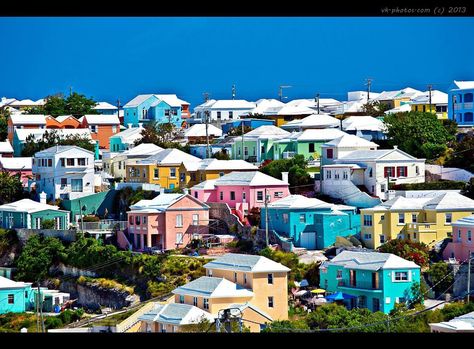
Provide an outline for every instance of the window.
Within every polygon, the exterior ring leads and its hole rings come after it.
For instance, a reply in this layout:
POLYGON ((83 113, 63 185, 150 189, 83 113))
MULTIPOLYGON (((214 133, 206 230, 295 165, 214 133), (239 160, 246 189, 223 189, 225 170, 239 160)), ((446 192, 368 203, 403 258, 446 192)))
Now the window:
POLYGON ((229 111, 229 119, 233 119, 233 111, 229 111))
POLYGON ((116 133, 117 131, 117 126, 113 125, 112 128, 112 133, 116 133))
POLYGON ((268 284, 273 284, 273 274, 271 273, 269 273, 268 272, 267 277, 268 284))
POLYGON ((212 272, 213 274, 212 269, 209 269, 208 272, 208 276, 211 277, 212 277, 212 272))
POLYGON ((326 172, 326 177, 327 179, 331 179, 331 171, 329 170, 327 171, 326 172))
POLYGON ((448 224, 452 223, 452 213, 445 213, 445 220, 446 224, 448 224))
POLYGON ((384 167, 384 178, 390 177, 394 177, 395 175, 395 167, 384 167))
POLYGON ((471 112, 466 112, 468 113, 464 113, 464 122, 472 122, 474 120, 473 113, 471 112))
POLYGON ((369 168, 369 177, 373 177, 373 169, 371 168, 369 168))
POLYGON ((364 235, 364 239, 367 240, 371 240, 372 238, 371 234, 367 233, 365 234, 364 235))
POLYGON ((244 284, 247 284, 247 275, 245 272, 243 275, 244 280, 244 284))
POLYGON ((265 147, 263 146, 261 146, 261 155, 265 154, 265 147))
POLYGON ((193 214, 192 217, 193 225, 198 225, 199 223, 199 214, 193 214))
POLYGON ((183 233, 177 233, 176 236, 176 244, 182 244, 183 242, 183 233))
POLYGON ((230 193, 230 200, 233 200, 231 201, 235 200, 235 193, 236 192, 232 191, 230 193))
POLYGON ((458 240, 460 243, 461 239, 461 230, 458 230, 458 240))
POLYGON ((71 179, 71 191, 74 192, 82 192, 83 190, 83 180, 81 179, 71 179))
POLYGON ((140 225, 141 222, 140 217, 141 216, 135 216, 135 223, 136 225, 140 225))
POLYGON ((342 270, 337 270, 336 279, 342 279, 342 270))
POLYGON ((86 159, 84 158, 78 158, 78 166, 86 166, 86 159))
POLYGON ((47 159, 47 165, 48 167, 52 167, 52 159, 47 159))
POLYGON ((395 272, 394 280, 397 281, 408 281, 408 272, 395 272))
POLYGON ((415 169, 416 175, 417 175, 421 174, 419 172, 419 166, 416 166, 415 169))
POLYGON ((8 304, 14 304, 14 294, 8 294, 8 304))
POLYGON ((66 161, 66 165, 69 166, 74 166, 74 158, 67 158, 66 161))
POLYGON ((219 111, 217 111, 217 119, 221 119, 221 112, 219 111))
POLYGON ((403 167, 397 167, 397 177, 406 177, 407 175, 407 167, 405 166, 401 166, 403 167))
POLYGON ((176 227, 183 227, 183 215, 181 214, 177 214, 176 217, 176 227))
POLYGON ((412 223, 417 223, 417 214, 412 213, 414 214, 410 215, 412 216, 412 223))
POLYGON ((147 223, 147 216, 142 216, 142 223, 145 224, 147 223))
POLYGON ((348 179, 348 175, 347 171, 344 171, 343 174, 343 179, 346 180, 348 179))
POLYGON ((245 203, 246 197, 246 192, 242 192, 242 199, 245 203))
POLYGON ((67 178, 61 178, 60 183, 60 184, 63 189, 66 185, 67 187, 67 178))
POLYGON ((96 133, 97 131, 97 125, 90 125, 90 128, 91 132, 96 133))
POLYGON ((207 309, 209 309, 209 299, 207 298, 203 298, 203 309, 209 310, 207 309))
POLYGON ((156 168, 154 170, 154 178, 159 178, 159 170, 160 169, 156 168))
POLYGON ((470 230, 467 232, 467 241, 470 242, 472 241, 472 234, 470 230))
POLYGON ((309 145, 309 152, 311 153, 315 152, 315 145, 316 144, 312 143, 307 144, 309 145))
POLYGON ((305 223, 306 221, 306 215, 304 214, 300 214, 299 219, 300 223, 305 223))
POLYGON ((417 237, 417 233, 415 231, 413 234, 413 238, 415 241, 417 237))
POLYGON ((398 216, 398 224, 405 224, 405 214, 403 213, 399 213, 398 216))
POLYGON ((220 193, 220 199, 221 201, 225 198, 223 198, 224 195, 223 194, 225 193, 221 192, 220 193))
POLYGON ((286 213, 284 213, 282 214, 283 220, 284 223, 288 223, 288 214, 286 213))
POLYGON ((238 273, 234 272, 234 282, 237 283, 237 274, 238 273))
POLYGON ((193 305, 196 306, 198 305, 198 298, 197 297, 193 297, 193 305))
POLYGON ((332 159, 333 157, 333 149, 328 149, 327 148, 326 153, 328 159, 332 159))
POLYGON ((373 311, 375 312, 380 310, 380 300, 377 298, 373 298, 372 301, 373 307, 373 311))
POLYGON ((174 177, 172 178, 176 177, 176 168, 170 168, 170 177, 174 177))
POLYGON ((194 192, 194 197, 197 198, 198 198, 198 192, 194 192))
POLYGON ((263 191, 257 191, 257 201, 263 201, 263 191))
POLYGON ((134 225, 134 216, 129 216, 129 223, 130 225, 134 225))
POLYGON ((248 156, 248 147, 244 146, 244 155, 247 156, 248 156))
POLYGON ((170 111, 171 110, 167 109, 164 111, 165 115, 166 116, 170 116, 171 114, 170 115, 170 111))
POLYGON ((283 196, 283 192, 274 192, 274 198, 282 198, 283 196))
POLYGON ((381 244, 385 243, 385 236, 384 235, 380 235, 380 240, 379 240, 381 244))
POLYGON ((273 297, 271 296, 269 297, 268 298, 268 306, 269 308, 273 308, 274 306, 273 297))
POLYGON ((364 226, 372 226, 372 216, 370 215, 364 215, 364 216, 363 219, 364 217, 363 223, 364 221, 364 226))

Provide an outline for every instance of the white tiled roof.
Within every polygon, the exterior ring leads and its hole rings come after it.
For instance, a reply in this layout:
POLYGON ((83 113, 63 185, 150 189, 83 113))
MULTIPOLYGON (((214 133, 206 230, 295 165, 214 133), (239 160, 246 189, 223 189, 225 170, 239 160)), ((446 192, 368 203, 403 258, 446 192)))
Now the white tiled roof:
POLYGON ((258 170, 258 167, 246 161, 242 160, 221 160, 212 158, 214 159, 203 159, 200 163, 196 163, 197 167, 196 170, 233 170, 237 171, 242 170, 258 170))
POLYGON ((385 114, 391 114, 403 112, 407 112, 411 111, 411 104, 407 103, 408 104, 402 104, 401 106, 385 111, 385 114))
POLYGON ((421 267, 411 261, 406 260, 393 254, 387 253, 372 252, 350 251, 347 250, 340 253, 326 264, 333 265, 341 265, 348 269, 359 269, 376 271, 382 269, 392 269, 419 268, 421 267))
POLYGON ((353 151, 343 155, 338 159, 336 159, 336 163, 337 162, 358 161, 373 160, 381 159, 390 153, 397 153, 400 155, 398 160, 406 159, 407 160, 418 160, 422 161, 425 159, 418 159, 403 151, 397 148, 398 149, 389 149, 367 150, 359 150, 353 151))
POLYGON ((192 187, 191 190, 211 190, 215 189, 215 183, 217 179, 212 179, 214 180, 207 180, 200 183, 192 187))
POLYGON ((117 110, 117 107, 107 102, 98 102, 96 106, 91 109, 98 110, 117 110))
POLYGON ((33 101, 30 99, 26 99, 22 100, 17 100, 11 103, 10 105, 13 106, 37 106, 38 104, 37 102, 33 101))
POLYGON ((11 114, 10 118, 14 126, 15 125, 46 125, 46 117, 45 115, 25 114, 11 114))
POLYGON ((163 148, 156 145, 152 143, 142 143, 122 153, 121 155, 129 156, 142 155, 152 155, 164 150, 163 148))
POLYGON ((31 170, 32 168, 32 157, 15 157, 11 158, 5 157, 0 157, 0 164, 1 164, 0 168, 2 168, 8 170, 31 170))
POLYGON ((25 212, 32 213, 41 211, 46 210, 59 210, 58 206, 49 205, 40 203, 29 199, 23 199, 18 201, 6 204, 0 206, 0 211, 17 212, 25 212))
POLYGON ((328 209, 333 207, 333 204, 325 202, 321 200, 314 198, 310 198, 300 195, 291 195, 281 199, 268 204, 268 208, 283 208, 300 209, 305 208, 309 209, 310 208, 319 209, 328 208, 328 209))
POLYGON ((204 265, 204 268, 209 269, 229 270, 253 272, 287 272, 291 270, 280 263, 274 261, 263 256, 232 253, 228 253, 204 265))
POLYGON ((183 105, 189 105, 189 103, 183 100, 178 98, 176 94, 155 94, 155 96, 159 99, 164 101, 169 105, 172 107, 180 107, 183 105))
MULTIPOLYGON (((40 139, 46 131, 50 132, 54 130, 52 129, 15 129, 15 133, 20 141, 24 141, 29 135, 34 135, 36 139, 40 139)), ((87 128, 80 128, 76 129, 54 129, 59 136, 63 138, 69 136, 74 136, 76 135, 92 139, 90 130, 87 128)))
MULTIPOLYGON (((151 200, 141 200, 135 204, 129 207, 133 211, 143 211, 145 210, 151 212, 156 212, 165 211, 169 207, 186 196, 186 194, 172 193, 165 193, 159 195, 151 200)), ((207 206, 204 203, 203 206, 207 206)))
POLYGON ((465 226, 474 227, 474 215, 469 216, 464 218, 462 218, 452 223, 452 226, 465 226))
POLYGON ((455 192, 447 192, 430 199, 425 205, 424 208, 427 209, 446 210, 455 209, 459 209, 474 210, 474 200, 471 199, 465 196, 455 192))
POLYGON ((278 127, 271 125, 264 125, 258 127, 251 131, 245 134, 244 133, 244 138, 248 137, 253 138, 260 138, 264 139, 269 138, 279 138, 290 135, 290 133, 278 127))
POLYGON ((131 127, 112 136, 109 138, 120 138, 122 143, 132 143, 139 139, 143 138, 142 137, 141 133, 144 128, 142 127, 131 127))
POLYGON ((386 128, 383 122, 380 120, 371 116, 350 116, 342 121, 342 129, 345 131, 356 131, 361 130, 375 131, 384 132, 386 128))
POLYGON ((277 115, 309 115, 314 114, 315 110, 303 105, 291 105, 288 103, 278 111, 277 115))
POLYGON ((23 288, 29 285, 31 285, 23 282, 17 282, 7 278, 0 276, 0 289, 22 288, 23 288))
POLYGON ((79 120, 72 115, 60 115, 55 118, 57 121, 61 123, 70 118, 72 118, 76 120, 79 120))
POLYGON ((254 293, 247 289, 224 278, 203 276, 199 278, 175 289, 172 292, 179 295, 200 296, 207 298, 222 298, 245 297, 253 297, 254 293))
POLYGON ((363 138, 354 135, 346 134, 341 137, 334 139, 331 141, 324 144, 323 146, 327 146, 346 147, 354 148, 361 147, 378 148, 378 144, 369 141, 363 138))
POLYGON ((75 150, 79 152, 86 152, 92 154, 94 153, 90 151, 74 145, 56 145, 41 151, 35 153, 34 156, 37 157, 56 154, 71 150, 75 150))
POLYGON ((466 332, 474 332, 474 312, 471 312, 454 318, 449 321, 442 322, 438 323, 430 323, 430 325, 434 325, 435 327, 442 328, 453 331, 466 332))
POLYGON ((84 118, 89 125, 119 125, 120 123, 119 117, 116 115, 104 115, 98 114, 96 115, 90 114, 88 115, 84 115, 84 118))
POLYGON ((287 186, 288 183, 270 176, 258 171, 250 171, 248 172, 232 172, 223 176, 216 180, 214 184, 215 186, 230 185, 255 186, 275 186, 273 185, 282 186, 287 186))
POLYGON ((281 128, 286 129, 294 129, 303 128, 301 129, 310 128, 326 128, 337 127, 341 124, 339 120, 327 114, 312 114, 300 120, 293 120, 281 126, 281 128))
POLYGON ((144 321, 150 321, 174 325, 185 325, 197 323, 205 319, 213 323, 214 318, 211 314, 195 306, 187 304, 175 303, 162 304, 156 303, 153 309, 142 315, 137 319, 144 321))
MULTIPOLYGON (((195 124, 189 128, 185 130, 184 135, 186 137, 205 137, 206 135, 206 125, 204 124, 195 124)), ((208 135, 218 137, 222 136, 222 130, 219 128, 211 124, 208 124, 208 135)))
POLYGON ((0 153, 13 153, 13 149, 12 146, 8 140, 4 140, 6 141, 0 142, 0 153))
MULTIPOLYGON (((431 95, 431 103, 434 104, 448 104, 448 94, 438 90, 432 90, 431 95)), ((429 91, 425 91, 424 94, 412 99, 412 104, 429 104, 430 99, 429 98, 429 91)))
POLYGON ((421 91, 408 87, 401 90, 391 91, 385 91, 375 98, 375 100, 382 101, 387 100, 391 100, 403 98, 409 98, 411 99, 424 94, 421 91))
POLYGON ((458 81, 454 80, 454 84, 460 89, 474 89, 474 81, 458 81))
POLYGON ((171 164, 169 165, 176 164, 180 164, 185 161, 191 161, 200 162, 201 159, 184 152, 178 149, 170 148, 171 149, 166 149, 158 153, 138 162, 138 164, 155 164, 164 165, 171 164))
POLYGON ((137 96, 123 106, 124 108, 129 107, 135 107, 139 105, 154 95, 152 94, 143 94, 137 96))

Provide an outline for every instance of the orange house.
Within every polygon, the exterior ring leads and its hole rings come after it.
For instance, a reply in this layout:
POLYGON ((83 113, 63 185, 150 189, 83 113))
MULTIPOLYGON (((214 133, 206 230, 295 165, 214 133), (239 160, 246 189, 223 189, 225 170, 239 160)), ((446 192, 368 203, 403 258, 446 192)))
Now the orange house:
POLYGON ((120 121, 117 115, 85 115, 79 119, 83 128, 89 128, 91 132, 92 139, 98 141, 100 149, 104 149, 109 150, 109 138, 114 135, 120 132, 120 121))
POLYGON ((46 123, 46 128, 49 129, 59 129, 63 128, 61 122, 60 122, 55 118, 49 115, 45 117, 46 123))
POLYGON ((73 116, 71 115, 64 115, 56 117, 56 120, 61 123, 61 128, 68 129, 73 129, 80 128, 81 126, 81 122, 73 116))
POLYGON ((8 139, 10 142, 10 144, 13 144, 13 139, 14 133, 16 128, 25 129, 38 129, 38 128, 42 129, 46 128, 47 123, 46 120, 47 117, 45 115, 15 114, 11 114, 7 121, 7 125, 8 139))

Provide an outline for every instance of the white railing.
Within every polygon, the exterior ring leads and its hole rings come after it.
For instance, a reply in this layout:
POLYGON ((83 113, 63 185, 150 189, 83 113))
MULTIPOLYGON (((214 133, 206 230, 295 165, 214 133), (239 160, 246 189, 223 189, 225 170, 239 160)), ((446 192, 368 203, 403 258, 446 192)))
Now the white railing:
POLYGON ((473 107, 473 102, 467 102, 469 103, 464 103, 464 109, 472 109, 473 107))

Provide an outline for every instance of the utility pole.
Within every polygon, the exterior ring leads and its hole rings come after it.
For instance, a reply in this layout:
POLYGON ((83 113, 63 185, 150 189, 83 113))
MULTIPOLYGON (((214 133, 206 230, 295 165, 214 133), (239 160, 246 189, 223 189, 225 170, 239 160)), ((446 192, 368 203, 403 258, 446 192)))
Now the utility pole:
POLYGON ((320 114, 320 95, 318 92, 316 95, 315 102, 317 102, 317 114, 320 114))
POLYGON ((204 98, 204 102, 207 102, 209 99, 209 95, 211 95, 207 92, 206 92, 204 93, 203 94, 204 98))
POLYGON ((72 86, 69 87, 70 93, 70 97, 72 94, 72 86))
POLYGON ((372 80, 373 79, 369 78, 367 80, 366 86, 367 84, 367 103, 369 102, 370 98, 370 93, 372 80))
POLYGON ((234 83, 232 86, 232 100, 235 100, 236 94, 236 86, 234 83))
POLYGON ((207 158, 210 158, 210 154, 209 137, 208 128, 209 120, 209 116, 210 112, 209 111, 205 111, 205 121, 206 139, 206 150, 207 158))
POLYGON ((266 245, 268 248, 269 244, 269 236, 268 231, 269 233, 268 226, 268 221, 269 223, 268 216, 268 203, 267 188, 265 188, 265 203, 264 201, 265 207, 265 227, 266 245))
POLYGON ((468 268, 467 285, 467 303, 471 302, 470 301, 470 286, 471 276, 470 278, 471 270, 471 252, 469 249, 468 256, 469 260, 468 261, 468 268))
POLYGON ((241 119, 241 124, 242 140, 241 144, 242 152, 242 160, 244 160, 244 129, 245 131, 244 126, 244 121, 241 117, 240 121, 241 119))
POLYGON ((120 98, 118 98, 117 101, 117 116, 120 117, 120 109, 121 105, 120 102, 120 98))
POLYGON ((428 85, 429 95, 429 110, 431 114, 432 111, 432 85, 430 84, 428 85))

